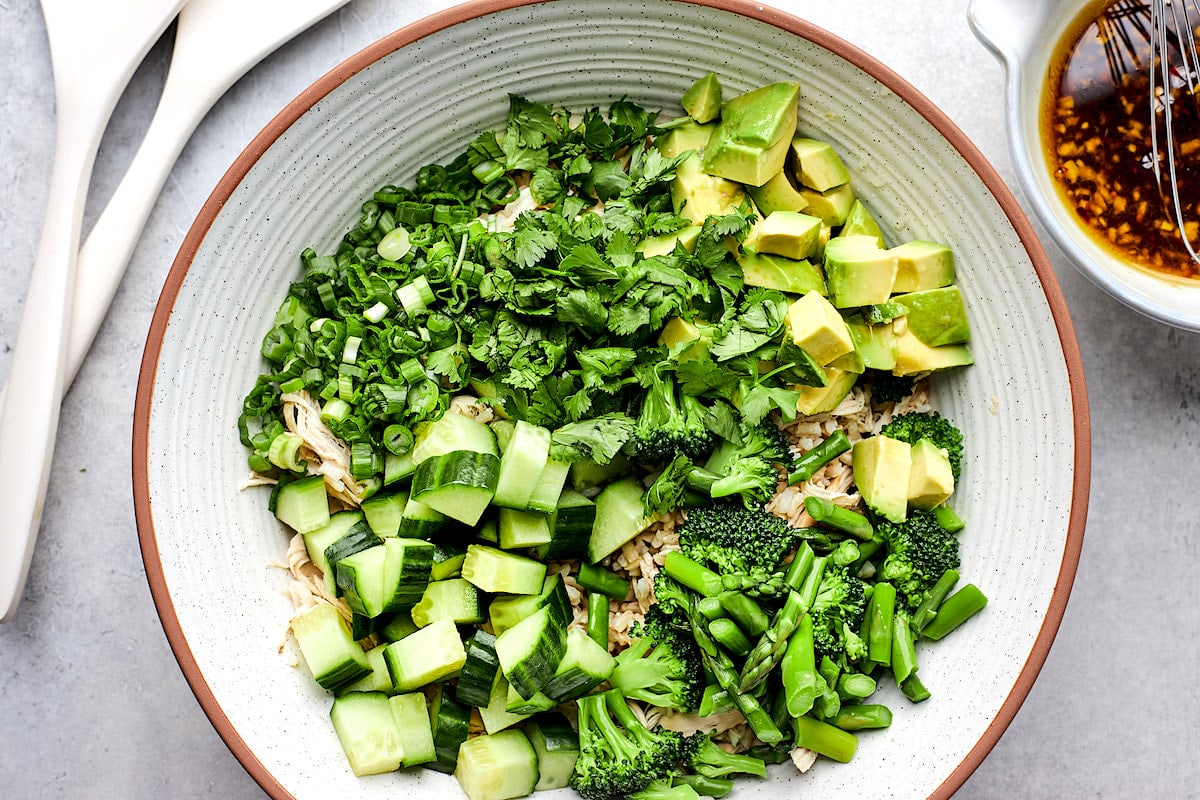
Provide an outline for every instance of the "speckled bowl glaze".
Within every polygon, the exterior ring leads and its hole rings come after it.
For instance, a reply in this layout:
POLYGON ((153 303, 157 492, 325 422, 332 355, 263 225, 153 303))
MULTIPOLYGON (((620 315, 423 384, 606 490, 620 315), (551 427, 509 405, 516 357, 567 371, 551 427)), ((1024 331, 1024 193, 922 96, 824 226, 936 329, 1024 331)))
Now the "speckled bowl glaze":
POLYGON ((1200 331, 1200 280, 1176 278, 1144 269, 1122 259, 1096 241, 1067 205, 1053 178, 1053 168, 1043 145, 1042 114, 1049 90, 1047 79, 1059 41, 1078 35, 1088 15, 1102 6, 1104 0, 973 0, 968 16, 975 35, 1003 61, 1007 73, 1006 122, 1010 151, 1024 197, 1056 243, 1087 278, 1121 302, 1152 319, 1187 330, 1200 331))
POLYGON ((678 114, 677 100, 696 76, 715 70, 730 94, 788 77, 803 83, 802 130, 834 142, 855 175, 855 189, 875 213, 892 243, 920 236, 952 245, 973 324, 976 365, 936 380, 935 403, 965 430, 969 449, 955 505, 970 523, 962 541, 965 574, 988 593, 991 605, 948 640, 921 650, 921 675, 934 698, 914 706, 888 686, 880 691, 896 712, 892 728, 866 735, 852 764, 821 763, 804 776, 785 764, 737 789, 738 797, 860 797, 863 784, 878 798, 948 798, 987 754, 1015 714, 1046 657, 1067 601, 1082 542, 1089 476, 1089 430, 1081 362, 1070 321, 1049 264, 1013 197, 979 152, 930 102, 876 60, 812 25, 760 5, 738 2, 558 0, 551 2, 468 3, 404 28, 347 60, 286 107, 231 166, 191 228, 166 283, 149 335, 137 395, 133 457, 137 519, 149 582, 170 643, 196 696, 225 742, 272 798, 462 796, 452 777, 426 772, 353 778, 328 721, 329 698, 316 687, 284 634, 291 604, 281 595, 286 534, 266 508, 266 490, 241 490, 248 471, 235 426, 242 397, 263 367, 257 346, 298 267, 303 247, 330 248, 356 219, 363 197, 381 183, 410 181, 419 165, 451 158, 479 131, 502 124, 510 92, 571 107, 602 105, 622 96, 678 114))

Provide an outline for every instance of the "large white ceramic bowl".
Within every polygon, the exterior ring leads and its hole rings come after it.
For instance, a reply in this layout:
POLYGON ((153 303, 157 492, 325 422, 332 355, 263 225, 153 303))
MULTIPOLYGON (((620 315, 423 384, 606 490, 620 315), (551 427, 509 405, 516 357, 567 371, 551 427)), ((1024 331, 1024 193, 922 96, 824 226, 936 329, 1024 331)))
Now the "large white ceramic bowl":
POLYGON ((670 111, 694 77, 713 70, 731 94, 787 77, 803 83, 803 130, 834 142, 856 177, 855 185, 893 242, 920 236, 953 246, 974 329, 975 365, 936 382, 936 403, 967 433, 968 455, 955 507, 970 521, 962 543, 965 572, 990 596, 989 608, 945 641, 922 650, 921 675, 934 698, 917 706, 885 688, 896 715, 892 728, 866 735, 852 764, 823 763, 804 776, 781 764, 768 782, 748 782, 736 796, 858 798, 867 784, 876 798, 949 797, 983 759, 1018 710, 1047 654, 1066 604, 1082 541, 1089 476, 1089 429, 1080 356, 1060 291, 1032 229, 996 173, 957 128, 914 89, 870 56, 800 20, 749 2, 559 0, 468 3, 396 32, 334 69, 283 110, 231 166, 190 230, 166 282, 145 351, 135 413, 134 464, 137 518, 148 577, 168 638, 199 701, 234 754, 272 798, 460 797, 455 780, 434 772, 354 778, 328 722, 329 701, 288 648, 278 653, 291 607, 280 593, 286 575, 277 567, 287 540, 259 491, 240 491, 248 470, 235 425, 243 395, 263 367, 257 348, 307 246, 329 249, 355 220, 364 195, 382 183, 410 181, 419 165, 450 159, 479 131, 502 124, 509 91, 571 107, 603 105, 620 96, 670 111))
POLYGON ((1081 18, 1103 6, 1103 0, 973 0, 968 15, 976 36, 1002 60, 1007 73, 1006 120, 1010 151, 1024 197, 1060 248, 1087 278, 1124 304, 1153 319, 1183 329, 1200 331, 1200 280, 1171 277, 1136 266, 1099 243, 1065 202, 1052 176, 1054 168, 1043 145, 1042 119, 1049 89, 1047 79, 1060 42, 1081 32, 1081 18))

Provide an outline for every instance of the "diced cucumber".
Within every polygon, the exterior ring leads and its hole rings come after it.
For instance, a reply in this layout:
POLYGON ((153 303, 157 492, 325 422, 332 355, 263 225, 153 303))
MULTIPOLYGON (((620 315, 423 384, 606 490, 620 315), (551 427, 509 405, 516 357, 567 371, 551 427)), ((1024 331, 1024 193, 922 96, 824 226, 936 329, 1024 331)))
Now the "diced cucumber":
POLYGON ((533 549, 539 559, 579 559, 585 556, 595 519, 596 511, 595 503, 589 498, 574 489, 564 488, 561 492, 555 512, 551 517, 551 542, 533 549))
POLYGON ((338 586, 352 612, 373 618, 383 613, 386 601, 390 598, 390 588, 386 583, 387 548, 380 544, 353 553, 338 560, 334 565, 338 586))
POLYGON ((540 592, 546 575, 546 565, 533 559, 486 545, 474 544, 468 546, 461 576, 485 592, 519 594, 536 594, 540 592))
POLYGON ((466 546, 445 542, 434 542, 433 562, 431 568, 431 580, 441 580, 461 576, 461 569, 466 556, 466 546))
POLYGON ((568 627, 573 618, 573 610, 561 574, 556 573, 546 576, 541 591, 535 595, 502 595, 493 599, 489 607, 489 620, 494 634, 498 635, 529 616, 542 607, 550 607, 555 620, 563 628, 568 627))
POLYGON ((431 457, 421 462, 414 473, 411 486, 412 497, 446 516, 470 526, 476 525, 494 496, 499 468, 499 459, 496 455, 465 450, 457 450, 431 457))
POLYGON ((493 502, 497 506, 514 509, 526 509, 549 457, 550 430, 518 419, 513 428, 511 438, 504 449, 495 495, 493 502))
POLYGON ((339 693, 350 692, 365 692, 376 691, 391 694, 393 687, 383 654, 386 644, 380 644, 365 652, 372 671, 359 680, 347 687, 339 693))
POLYGON ((556 510, 558 500, 570 471, 571 463, 553 460, 548 460, 543 468, 531 495, 528 504, 528 509, 550 514, 556 510))
POLYGON ((519 730, 508 730, 493 734, 482 735, 466 741, 460 749, 457 767, 454 774, 470 800, 507 800, 531 794, 538 779, 536 754, 526 735, 519 730))
POLYGON ((392 696, 389 700, 393 717, 400 735, 403 754, 402 765, 408 767, 433 761, 437 758, 428 708, 423 694, 414 692, 392 696))
POLYGON ((297 479, 278 487, 275 496, 275 515, 279 520, 299 533, 307 533, 323 527, 329 522, 330 516, 324 478, 318 474, 297 479))
POLYGON ((489 734, 493 734, 517 724, 528 718, 529 715, 511 712, 507 710, 507 700, 509 692, 509 685, 502 672, 498 670, 489 695, 488 705, 478 708, 485 731, 489 734))
POLYGON ((367 523, 375 534, 381 537, 390 537, 399 535, 400 526, 404 509, 408 499, 408 492, 397 492, 384 495, 376 495, 362 502, 361 509, 365 516, 367 523))
POLYGON ((570 628, 567 632, 565 652, 553 677, 543 685, 541 692, 557 703, 578 698, 609 678, 615 666, 615 659, 606 649, 597 643, 585 632, 578 628, 570 628))
POLYGON ((540 691, 527 699, 522 697, 510 683, 506 699, 506 710, 511 713, 527 716, 551 709, 558 704, 540 691))
POLYGON ((525 549, 546 545, 551 542, 550 516, 542 512, 509 508, 500 508, 498 514, 498 533, 500 546, 505 549, 525 549))
POLYGON ((436 760, 426 763, 426 767, 449 774, 455 770, 460 745, 468 739, 470 719, 470 711, 450 697, 447 684, 440 684, 434 689, 429 710, 436 756, 436 760))
POLYGON ((329 713, 334 729, 355 775, 360 776, 398 771, 403 761, 401 738, 394 719, 388 695, 381 692, 353 692, 336 697, 329 713))
POLYGON ((417 433, 412 453, 413 462, 418 466, 429 458, 457 451, 470 451, 498 456, 499 452, 495 436, 491 429, 486 425, 456 412, 447 411, 438 420, 422 425, 417 433))
POLYGON ((396 691, 401 692, 411 691, 455 674, 462 667, 466 657, 465 650, 454 623, 449 620, 440 620, 418 630, 399 640, 388 645, 385 651, 385 659, 396 691))
POLYGON ((465 642, 466 660, 461 670, 455 689, 455 699, 466 705, 476 707, 487 707, 499 664, 494 648, 495 635, 483 629, 477 629, 465 642))
POLYGON ((434 552, 434 546, 425 540, 405 537, 393 537, 385 540, 384 545, 387 556, 385 578, 391 594, 385 599, 384 611, 400 611, 410 608, 420 600, 430 579, 434 552))
POLYGON ((378 626, 378 619, 363 615, 353 611, 350 622, 350 627, 352 638, 357 641, 361 641, 374 634, 378 626))
POLYGON ((570 469, 571 486, 575 491, 582 492, 602 485, 625 474, 629 471, 629 459, 621 454, 617 454, 608 464, 600 465, 588 460, 572 462, 570 469))
POLYGON ((415 470, 416 465, 410 452, 400 455, 388 452, 384 458, 383 485, 388 486, 410 477, 415 470))
POLYGON ((310 562, 323 573, 326 590, 331 597, 336 596, 337 590, 335 574, 325 555, 327 547, 343 537, 354 525, 364 519, 362 512, 346 510, 331 515, 329 522, 323 527, 302 535, 310 562))
POLYGON ((366 654, 358 643, 353 640, 348 626, 338 610, 331 605, 320 603, 293 620, 291 626, 303 658, 318 684, 327 690, 335 692, 359 680, 371 672, 371 666, 366 654))
POLYGON ((499 544, 498 527, 498 522, 494 516, 483 519, 476 530, 476 538, 482 541, 497 545, 499 544))
POLYGON ((588 561, 595 563, 612 553, 643 531, 652 520, 646 515, 642 498, 644 491, 642 485, 635 477, 630 476, 608 484, 596 498, 596 518, 588 548, 588 561))
POLYGON ((565 629, 555 619, 550 607, 544 607, 497 636, 495 646, 498 659, 505 678, 518 692, 522 697, 528 699, 538 692, 553 677, 564 654, 566 645, 565 629))
POLYGON ((382 539, 375 534, 366 522, 365 518, 361 518, 340 537, 326 547, 324 553, 325 560, 333 574, 336 582, 336 564, 343 558, 358 552, 382 544, 382 539))
POLYGON ((525 730, 538 758, 539 779, 535 787, 536 791, 559 789, 568 786, 580 753, 577 733, 565 716, 559 713, 540 714, 526 723, 525 730))
POLYGON ((383 625, 376 632, 387 642, 395 642, 416 631, 418 627, 413 621, 409 610, 403 610, 391 615, 383 625))
POLYGON ((453 578, 445 580, 429 582, 420 600, 412 609, 412 620, 421 628, 441 619, 448 619, 457 624, 475 624, 483 622, 485 618, 482 602, 477 587, 462 578, 453 578))
POLYGON ((402 514, 398 535, 414 538, 428 539, 448 524, 449 520, 445 515, 439 512, 410 496, 407 501, 402 514))

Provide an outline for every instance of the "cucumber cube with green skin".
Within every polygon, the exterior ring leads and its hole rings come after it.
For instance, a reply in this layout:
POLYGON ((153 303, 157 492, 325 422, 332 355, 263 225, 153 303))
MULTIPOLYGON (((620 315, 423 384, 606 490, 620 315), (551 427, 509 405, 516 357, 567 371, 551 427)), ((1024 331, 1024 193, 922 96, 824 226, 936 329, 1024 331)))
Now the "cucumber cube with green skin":
POLYGON ((542 714, 529 721, 525 727, 525 731, 538 757, 539 778, 534 790, 539 791, 563 788, 568 785, 580 752, 577 732, 562 714, 542 714))
POLYGON ((449 618, 434 622, 387 646, 384 655, 395 689, 399 692, 411 691, 451 676, 462 667, 466 659, 465 648, 454 623, 449 618))
POLYGON ((330 691, 338 691, 363 678, 371 672, 370 661, 360 645, 352 639, 348 625, 337 609, 321 602, 292 621, 291 626, 302 656, 319 686, 330 691))
POLYGON ((354 774, 358 776, 387 773, 398 770, 403 762, 403 750, 400 733, 396 725, 388 695, 381 692, 353 692, 335 698, 330 713, 331 721, 354 774))
POLYGON ((327 525, 302 535, 309 561, 323 574, 326 592, 331 596, 337 596, 336 576, 325 554, 327 548, 347 534, 358 523, 363 521, 364 517, 361 511, 346 510, 332 514, 327 525))
POLYGON ((393 690, 390 674, 387 669, 383 651, 386 647, 386 643, 377 645, 366 652, 367 658, 372 670, 373 671, 338 693, 379 691, 391 694, 393 690))
POLYGON ((544 427, 533 425, 521 419, 514 423, 511 437, 505 448, 501 459, 495 494, 492 501, 494 505, 514 509, 527 509, 538 479, 548 460, 550 444, 550 431, 544 427))
POLYGON ((497 670, 487 705, 479 708, 479 712, 485 731, 490 735, 511 727, 528 718, 532 714, 516 713, 508 710, 509 685, 501 670, 497 670))
POLYGON ((546 576, 546 564, 533 559, 486 545, 472 544, 468 546, 462 569, 462 577, 485 592, 517 594, 539 594, 546 576))
POLYGON ((457 451, 466 450, 498 456, 499 452, 495 434, 488 426, 473 419, 453 411, 446 411, 438 420, 423 424, 417 432, 412 454, 414 463, 418 465, 429 458, 457 451))
POLYGON ((412 497, 420 502, 450 518, 475 527, 494 497, 499 476, 500 460, 496 454, 465 450, 457 450, 427 458, 418 464, 412 480, 412 497))
POLYGON ((495 644, 496 654, 505 678, 523 698, 528 699, 540 691, 553 676, 565 652, 566 644, 566 630, 555 617, 549 606, 539 609, 530 616, 497 636, 495 644))
POLYGON ((384 495, 376 495, 362 502, 360 506, 368 524, 376 535, 383 537, 390 537, 399 535, 404 509, 408 500, 408 492, 397 492, 384 495))
POLYGON ((548 514, 553 513, 557 507, 557 503, 570 472, 571 462, 552 460, 547 461, 539 476, 528 504, 528 509, 548 514))
POLYGON ((530 548, 548 544, 552 541, 550 516, 539 511, 500 508, 498 515, 498 533, 500 546, 507 550, 530 548))
POLYGON ((566 649, 554 675, 543 687, 541 692, 556 703, 578 698, 608 679, 615 667, 615 659, 608 651, 579 628, 572 628, 567 631, 566 649))
POLYGON ((434 761, 437 757, 434 742, 430 718, 424 695, 416 692, 392 696, 389 700, 393 717, 402 740, 403 759, 402 766, 409 767, 434 761))
POLYGON ((478 736, 464 742, 460 749, 454 774, 469 800, 507 800, 532 794, 538 778, 537 756, 525 734, 519 730, 507 730, 496 733, 478 736))
POLYGON ((484 621, 483 605, 477 589, 474 585, 462 578, 452 578, 445 580, 429 582, 421 598, 412 609, 412 620, 420 627, 425 627, 440 619, 448 619, 457 624, 477 624, 484 621))
POLYGON ((632 476, 617 480, 604 487, 596 499, 596 519, 589 542, 587 558, 592 563, 596 563, 642 532, 653 519, 646 515, 642 498, 644 490, 639 481, 632 476))
POLYGON ((276 491, 274 501, 274 511, 277 518, 297 532, 308 533, 319 529, 327 525, 330 519, 327 494, 323 476, 314 475, 300 478, 279 486, 276 491))

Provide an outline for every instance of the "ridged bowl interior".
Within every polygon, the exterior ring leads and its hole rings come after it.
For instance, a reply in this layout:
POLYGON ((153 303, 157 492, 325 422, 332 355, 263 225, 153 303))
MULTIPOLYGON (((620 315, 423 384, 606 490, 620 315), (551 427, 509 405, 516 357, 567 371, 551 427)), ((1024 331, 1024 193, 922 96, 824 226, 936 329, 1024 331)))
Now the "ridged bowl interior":
POLYGON ((168 278, 148 341, 135 416, 135 494, 147 571, 165 630, 197 697, 233 752, 273 798, 461 796, 453 778, 425 771, 360 779, 352 776, 328 721, 329 697, 316 687, 284 634, 291 607, 282 594, 287 536, 266 508, 266 489, 241 489, 249 471, 235 428, 242 398, 264 366, 257 348, 289 283, 300 275, 298 255, 305 246, 327 251, 357 219, 359 205, 379 184, 410 181, 420 165, 452 159, 477 132, 503 124, 509 92, 570 107, 604 106, 621 96, 675 114, 681 94, 697 76, 715 70, 729 95, 781 79, 798 79, 803 87, 801 128, 836 145, 854 175, 854 189, 879 219, 891 244, 919 236, 953 246, 972 322, 975 366, 935 380, 937 406, 966 433, 967 457, 954 505, 970 524, 963 535, 963 573, 991 598, 988 609, 938 646, 921 647, 921 675, 934 697, 914 706, 888 686, 881 693, 896 715, 891 729, 862 735, 859 752, 849 766, 825 761, 803 776, 786 764, 773 769, 771 780, 739 783, 737 797, 860 797, 863 785, 877 798, 948 797, 987 753, 1024 699, 1050 645, 1069 592, 1082 535, 1088 472, 1087 415, 1077 347, 1052 271, 1013 199, 977 151, 936 109, 885 67, 821 30, 761 6, 727 2, 718 7, 662 0, 633 3, 559 0, 525 5, 467 4, 400 31, 349 60, 286 108, 231 167, 196 221, 168 278))

